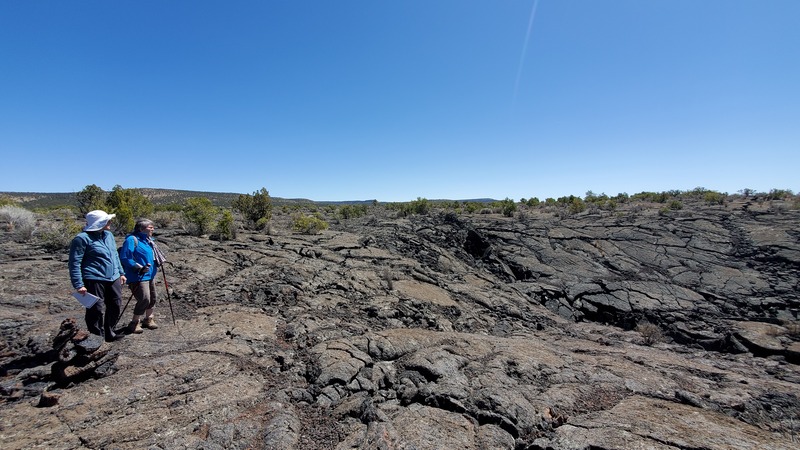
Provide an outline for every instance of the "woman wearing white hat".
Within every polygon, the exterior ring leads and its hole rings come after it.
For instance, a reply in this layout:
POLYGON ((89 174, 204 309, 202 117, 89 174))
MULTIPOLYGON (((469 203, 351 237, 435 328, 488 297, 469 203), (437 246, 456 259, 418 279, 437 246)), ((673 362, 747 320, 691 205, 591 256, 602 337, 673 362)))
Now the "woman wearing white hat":
POLYGON ((122 302, 122 286, 126 281, 113 234, 110 230, 110 221, 116 216, 100 210, 93 210, 86 215, 86 227, 72 240, 69 256, 69 272, 72 285, 81 294, 89 293, 99 297, 98 302, 86 309, 85 320, 89 332, 104 337, 107 342, 123 338, 124 334, 116 334, 112 328, 117 322, 122 302))

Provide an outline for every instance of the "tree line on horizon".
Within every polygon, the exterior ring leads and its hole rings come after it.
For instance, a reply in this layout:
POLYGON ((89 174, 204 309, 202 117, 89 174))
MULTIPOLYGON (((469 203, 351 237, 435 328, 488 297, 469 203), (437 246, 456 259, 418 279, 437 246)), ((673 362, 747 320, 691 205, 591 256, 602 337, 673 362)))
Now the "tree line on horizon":
POLYGON ((625 204, 658 204, 660 215, 682 210, 686 202, 699 202, 709 205, 722 205, 736 197, 759 202, 780 200, 788 203, 787 209, 800 209, 800 196, 787 189, 772 189, 768 192, 757 192, 751 189, 743 189, 732 195, 699 187, 688 191, 641 192, 631 195, 624 193, 610 196, 589 191, 582 197, 571 195, 541 200, 536 197, 487 201, 430 200, 420 197, 413 201, 380 203, 376 199, 368 203, 344 204, 319 203, 309 201, 285 202, 277 206, 264 187, 250 194, 230 194, 229 204, 217 205, 206 196, 189 196, 168 202, 156 202, 141 189, 116 186, 107 192, 92 183, 68 199, 59 196, 60 203, 30 210, 25 208, 23 203, 8 195, 0 194, 0 222, 4 222, 6 231, 12 231, 17 240, 26 241, 35 237, 47 248, 56 249, 68 246, 72 237, 81 230, 81 217, 91 210, 100 209, 115 214, 114 230, 119 236, 132 231, 136 218, 150 217, 161 227, 178 225, 190 234, 221 240, 235 239, 237 229, 271 233, 273 210, 291 216, 290 226, 294 232, 309 234, 319 233, 329 227, 328 220, 344 221, 368 215, 373 208, 380 207, 401 217, 428 214, 436 210, 451 214, 501 214, 506 217, 523 216, 525 211, 536 209, 551 211, 562 218, 588 211, 613 211, 625 204), (44 214, 50 213, 56 220, 37 224, 35 213, 44 214))

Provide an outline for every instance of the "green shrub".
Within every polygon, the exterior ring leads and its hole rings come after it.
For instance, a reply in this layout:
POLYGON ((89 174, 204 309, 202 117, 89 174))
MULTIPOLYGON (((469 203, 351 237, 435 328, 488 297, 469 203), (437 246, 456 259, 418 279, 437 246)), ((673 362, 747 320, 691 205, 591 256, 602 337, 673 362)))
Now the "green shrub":
POLYGON ((585 202, 580 198, 573 195, 558 198, 555 202, 561 205, 566 206, 570 214, 576 214, 585 211, 587 207, 585 202))
POLYGON ((154 212, 182 212, 183 208, 183 205, 176 203, 169 203, 165 204, 154 205, 154 212))
POLYGON ((86 185, 84 189, 76 194, 79 211, 84 215, 93 210, 106 210, 107 208, 106 203, 107 193, 95 184, 86 185))
POLYGON ((766 195, 767 200, 782 200, 789 197, 793 195, 793 191, 786 189, 771 189, 767 196, 766 195))
POLYGON ((591 191, 588 191, 584 197, 584 201, 587 205, 587 207, 598 208, 605 210, 615 210, 619 202, 623 202, 627 200, 627 194, 617 196, 612 198, 604 193, 599 194, 595 194, 591 191))
POLYGON ((431 206, 429 201, 424 198, 418 197, 417 200, 410 202, 400 204, 400 210, 398 214, 402 217, 406 217, 413 214, 426 215, 430 210, 431 206))
POLYGON ((268 231, 270 226, 270 219, 265 217, 260 219, 256 222, 254 226, 256 230, 263 231, 268 231))
POLYGON ((118 234, 125 234, 133 230, 135 223, 135 216, 133 210, 130 205, 124 204, 111 209, 116 216, 112 224, 114 231, 118 234))
POLYGON ((410 202, 411 210, 413 213, 422 215, 427 214, 430 210, 430 202, 424 198, 419 197, 415 201, 410 202))
POLYGON ((232 205, 233 209, 239 211, 246 220, 250 226, 254 226, 257 230, 261 228, 257 224, 271 220, 273 205, 268 191, 262 187, 259 191, 255 191, 252 195, 246 194, 239 195, 232 205))
POLYGON ((219 220, 217 223, 216 230, 218 237, 220 241, 234 239, 235 237, 235 233, 234 220, 233 215, 230 210, 224 209, 219 220))
POLYGON ((461 203, 457 201, 453 201, 449 202, 445 202, 443 206, 447 209, 451 209, 456 210, 460 209, 461 205, 461 203))
POLYGON ((318 214, 310 216, 300 213, 293 217, 292 227, 294 231, 304 234, 317 234, 329 228, 329 224, 322 219, 318 214))
POLYGON ((366 215, 368 211, 367 205, 363 204, 359 205, 344 205, 339 208, 338 215, 343 219, 347 219, 361 217, 366 215))
POLYGON ((137 218, 149 217, 153 213, 154 208, 150 200, 137 189, 126 189, 117 184, 108 195, 106 199, 106 204, 110 212, 116 214, 115 223, 115 231, 123 233, 127 233, 133 230, 134 225, 137 218))
POLYGON ((44 247, 48 251, 56 252, 68 249, 72 240, 82 229, 82 225, 76 220, 72 211, 63 209, 53 213, 54 219, 40 224, 35 231, 33 236, 36 242, 44 247))
POLYGON ((603 202, 608 197, 604 194, 598 195, 594 193, 594 192, 590 190, 591 191, 587 191, 583 200, 587 203, 592 203, 603 202))
POLYGON ((464 207, 467 213, 473 214, 481 210, 483 206, 479 203, 475 202, 464 202, 464 207))
POLYGON ((654 192, 642 192, 629 197, 634 200, 658 203, 666 203, 673 195, 667 192, 656 193, 654 192))
POLYGON ((183 213, 188 225, 188 231, 192 234, 198 236, 205 234, 210 230, 210 226, 217 215, 217 210, 209 199, 204 197, 194 197, 186 200, 186 205, 184 208, 183 213))
POLYGON ((517 209, 517 206, 515 202, 509 198, 505 198, 504 200, 500 202, 501 209, 504 216, 508 217, 512 217, 514 213, 517 209))
POLYGON ((530 207, 537 207, 541 203, 539 199, 537 197, 533 197, 524 202, 530 207))
POLYGON ((687 191, 684 195, 689 197, 702 198, 704 197, 706 193, 710 192, 714 192, 702 187, 697 187, 689 191, 687 191))
POLYGON ((683 209, 683 203, 678 200, 673 200, 659 210, 659 215, 664 216, 668 215, 671 212, 677 211, 683 209))
POLYGON ((0 207, 5 206, 11 205, 12 206, 18 206, 18 202, 14 199, 6 195, 0 195, 0 207))
POLYGON ((703 198, 706 203, 714 205, 720 205, 724 204, 725 197, 726 196, 718 192, 713 191, 709 191, 704 194, 703 198))
POLYGON ((576 196, 569 204, 569 212, 572 214, 576 214, 585 211, 587 207, 586 203, 576 196))

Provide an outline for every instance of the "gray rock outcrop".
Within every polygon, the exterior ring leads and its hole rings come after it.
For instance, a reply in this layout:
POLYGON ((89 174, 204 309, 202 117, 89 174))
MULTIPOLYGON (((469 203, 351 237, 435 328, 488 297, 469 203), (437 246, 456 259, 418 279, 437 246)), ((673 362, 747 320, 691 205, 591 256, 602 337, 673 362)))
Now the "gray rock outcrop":
POLYGON ((670 214, 651 209, 589 212, 561 219, 543 209, 512 218, 492 214, 462 215, 439 213, 401 218, 377 210, 367 217, 333 223, 330 231, 310 236, 292 234, 277 214, 271 236, 241 231, 234 241, 215 242, 166 228, 158 237, 171 262, 166 268, 177 325, 173 325, 164 295, 157 306, 160 327, 112 344, 114 371, 54 389, 51 368, 60 355, 51 348, 53 330, 66 318, 81 320, 81 307, 68 298, 65 257, 8 241, 0 268, 0 331, 3 335, 0 445, 4 448, 52 448, 489 449, 669 449, 796 448, 800 436, 798 295, 800 240, 798 212, 729 204, 723 207, 698 205, 670 214), (59 396, 54 404, 38 403, 43 392, 59 396))

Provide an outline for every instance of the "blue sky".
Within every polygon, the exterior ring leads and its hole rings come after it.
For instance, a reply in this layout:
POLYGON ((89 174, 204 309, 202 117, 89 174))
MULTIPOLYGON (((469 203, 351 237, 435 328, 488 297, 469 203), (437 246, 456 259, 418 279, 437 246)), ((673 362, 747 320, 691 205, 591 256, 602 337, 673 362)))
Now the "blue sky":
POLYGON ((800 190, 800 0, 496 0, 66 1, 0 1, 0 147, 3 163, 0 191, 72 192, 92 183, 110 190, 114 185, 247 193, 266 187, 273 196, 319 200, 407 201, 420 197, 435 199, 558 197, 592 192, 612 194, 702 187, 732 193, 744 188, 800 190))

